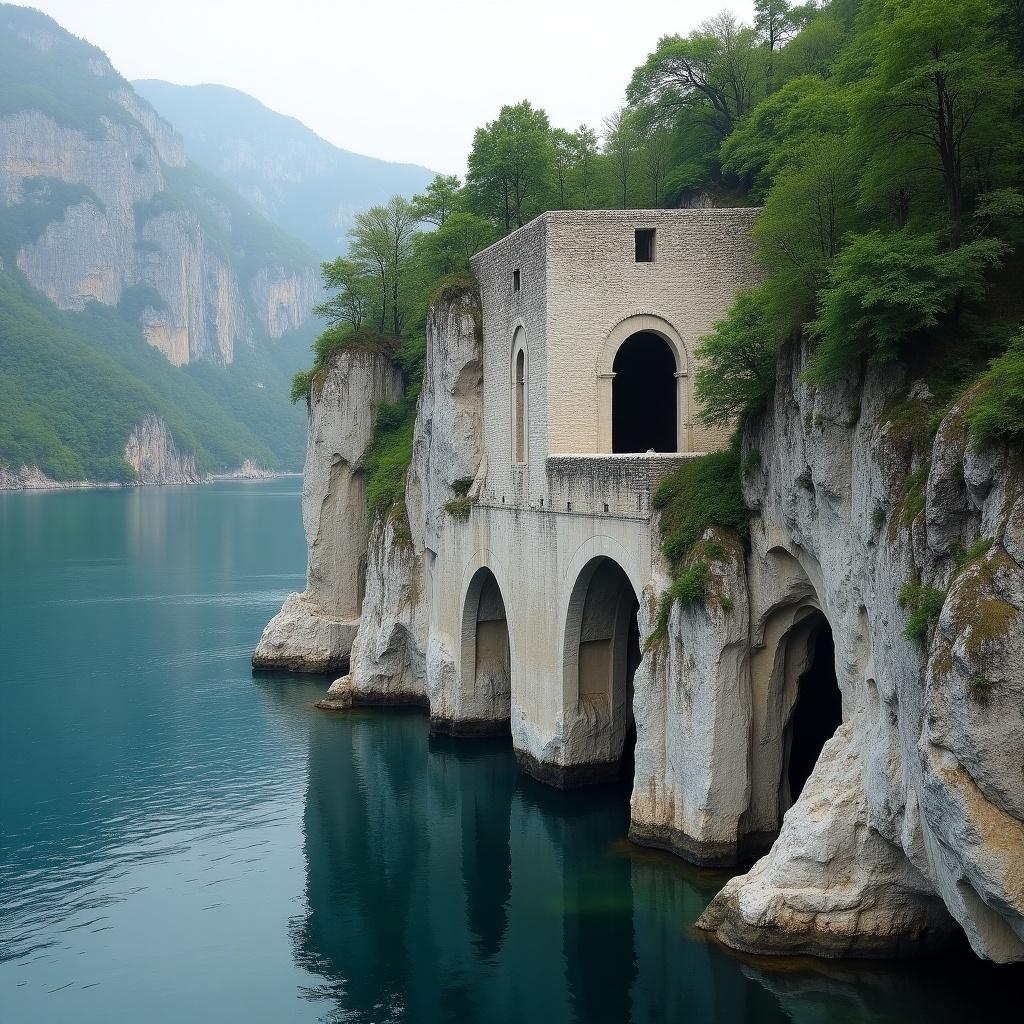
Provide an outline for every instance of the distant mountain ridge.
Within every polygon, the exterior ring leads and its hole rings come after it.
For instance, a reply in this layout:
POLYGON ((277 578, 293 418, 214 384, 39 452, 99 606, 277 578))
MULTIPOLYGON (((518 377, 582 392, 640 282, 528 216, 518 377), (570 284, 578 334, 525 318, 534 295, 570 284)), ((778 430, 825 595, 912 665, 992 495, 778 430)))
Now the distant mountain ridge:
POLYGON ((296 119, 273 111, 248 94, 222 85, 181 86, 158 80, 134 81, 134 89, 183 135, 187 156, 235 186, 241 195, 272 221, 316 250, 323 258, 332 258, 346 250, 347 234, 355 213, 399 193, 407 196, 422 190, 435 173, 417 165, 393 163, 347 151, 332 145, 296 119))
POLYGON ((304 412, 288 404, 288 378, 306 358, 314 329, 310 310, 320 294, 317 252, 270 222, 241 198, 235 189, 187 159, 181 138, 114 68, 101 50, 63 30, 54 20, 32 9, 0 3, 0 467, 19 478, 33 467, 56 480, 142 480, 138 467, 148 454, 138 439, 159 436, 164 451, 174 446, 199 474, 234 469, 249 460, 267 468, 299 468, 304 442, 304 412), (154 415, 168 428, 164 433, 152 425, 154 415))

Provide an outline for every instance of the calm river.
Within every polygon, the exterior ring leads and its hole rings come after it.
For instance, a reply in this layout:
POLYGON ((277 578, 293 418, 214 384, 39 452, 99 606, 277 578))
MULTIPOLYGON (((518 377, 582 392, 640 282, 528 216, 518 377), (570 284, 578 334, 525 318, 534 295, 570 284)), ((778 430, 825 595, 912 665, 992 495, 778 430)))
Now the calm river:
POLYGON ((9 1022, 378 1022, 734 1022, 1006 1021, 1020 1012, 1021 974, 959 963, 938 968, 759 963, 738 959, 694 936, 689 928, 723 879, 626 843, 628 792, 613 790, 563 796, 520 779, 507 745, 431 740, 422 715, 369 712, 332 716, 310 709, 325 682, 251 675, 248 658, 263 626, 287 593, 304 585, 298 479, 201 487, 0 496, 0 1021, 9 1022))

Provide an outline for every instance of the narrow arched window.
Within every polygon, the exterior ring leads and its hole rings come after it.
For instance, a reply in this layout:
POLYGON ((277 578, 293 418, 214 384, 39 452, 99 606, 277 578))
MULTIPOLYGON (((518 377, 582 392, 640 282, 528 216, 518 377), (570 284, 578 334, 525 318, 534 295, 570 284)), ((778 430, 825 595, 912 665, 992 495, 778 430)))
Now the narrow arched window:
POLYGON ((515 459, 515 463, 526 463, 526 425, 525 421, 526 407, 526 375, 525 352, 521 347, 516 355, 515 362, 514 379, 515 459))

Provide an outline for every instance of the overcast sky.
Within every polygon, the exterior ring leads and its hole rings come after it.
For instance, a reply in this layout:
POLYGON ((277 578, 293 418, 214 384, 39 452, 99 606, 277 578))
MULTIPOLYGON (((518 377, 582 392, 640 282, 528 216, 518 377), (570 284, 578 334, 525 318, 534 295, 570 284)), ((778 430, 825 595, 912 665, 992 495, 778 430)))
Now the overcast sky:
POLYGON ((66 28, 104 49, 118 70, 130 79, 158 78, 181 84, 218 83, 241 89, 277 111, 295 116, 337 146, 387 159, 419 163, 444 172, 462 173, 474 128, 495 117, 502 104, 526 98, 546 109, 554 124, 571 129, 584 122, 600 130, 602 118, 620 104, 631 70, 652 50, 661 34, 685 33, 724 6, 749 20, 753 0, 316 0, 173 0, 167 4, 140 0, 30 0, 66 28))

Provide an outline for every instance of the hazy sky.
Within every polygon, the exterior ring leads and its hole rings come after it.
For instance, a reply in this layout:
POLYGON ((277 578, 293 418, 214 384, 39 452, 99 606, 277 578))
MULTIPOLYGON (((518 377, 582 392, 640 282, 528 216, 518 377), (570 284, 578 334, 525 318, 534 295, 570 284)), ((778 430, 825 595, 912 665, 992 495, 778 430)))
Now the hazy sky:
POLYGON ((438 170, 461 173, 475 127, 496 116, 501 104, 527 98, 546 109, 554 123, 570 129, 585 121, 600 130, 602 118, 620 104, 632 68, 646 57, 663 33, 684 33, 724 6, 749 20, 753 0, 421 0, 172 0, 166 4, 137 0, 30 0, 66 28, 104 49, 118 70, 128 78, 159 78, 185 84, 214 82, 244 90, 277 111, 295 116, 337 146, 388 159, 419 163, 438 170))

